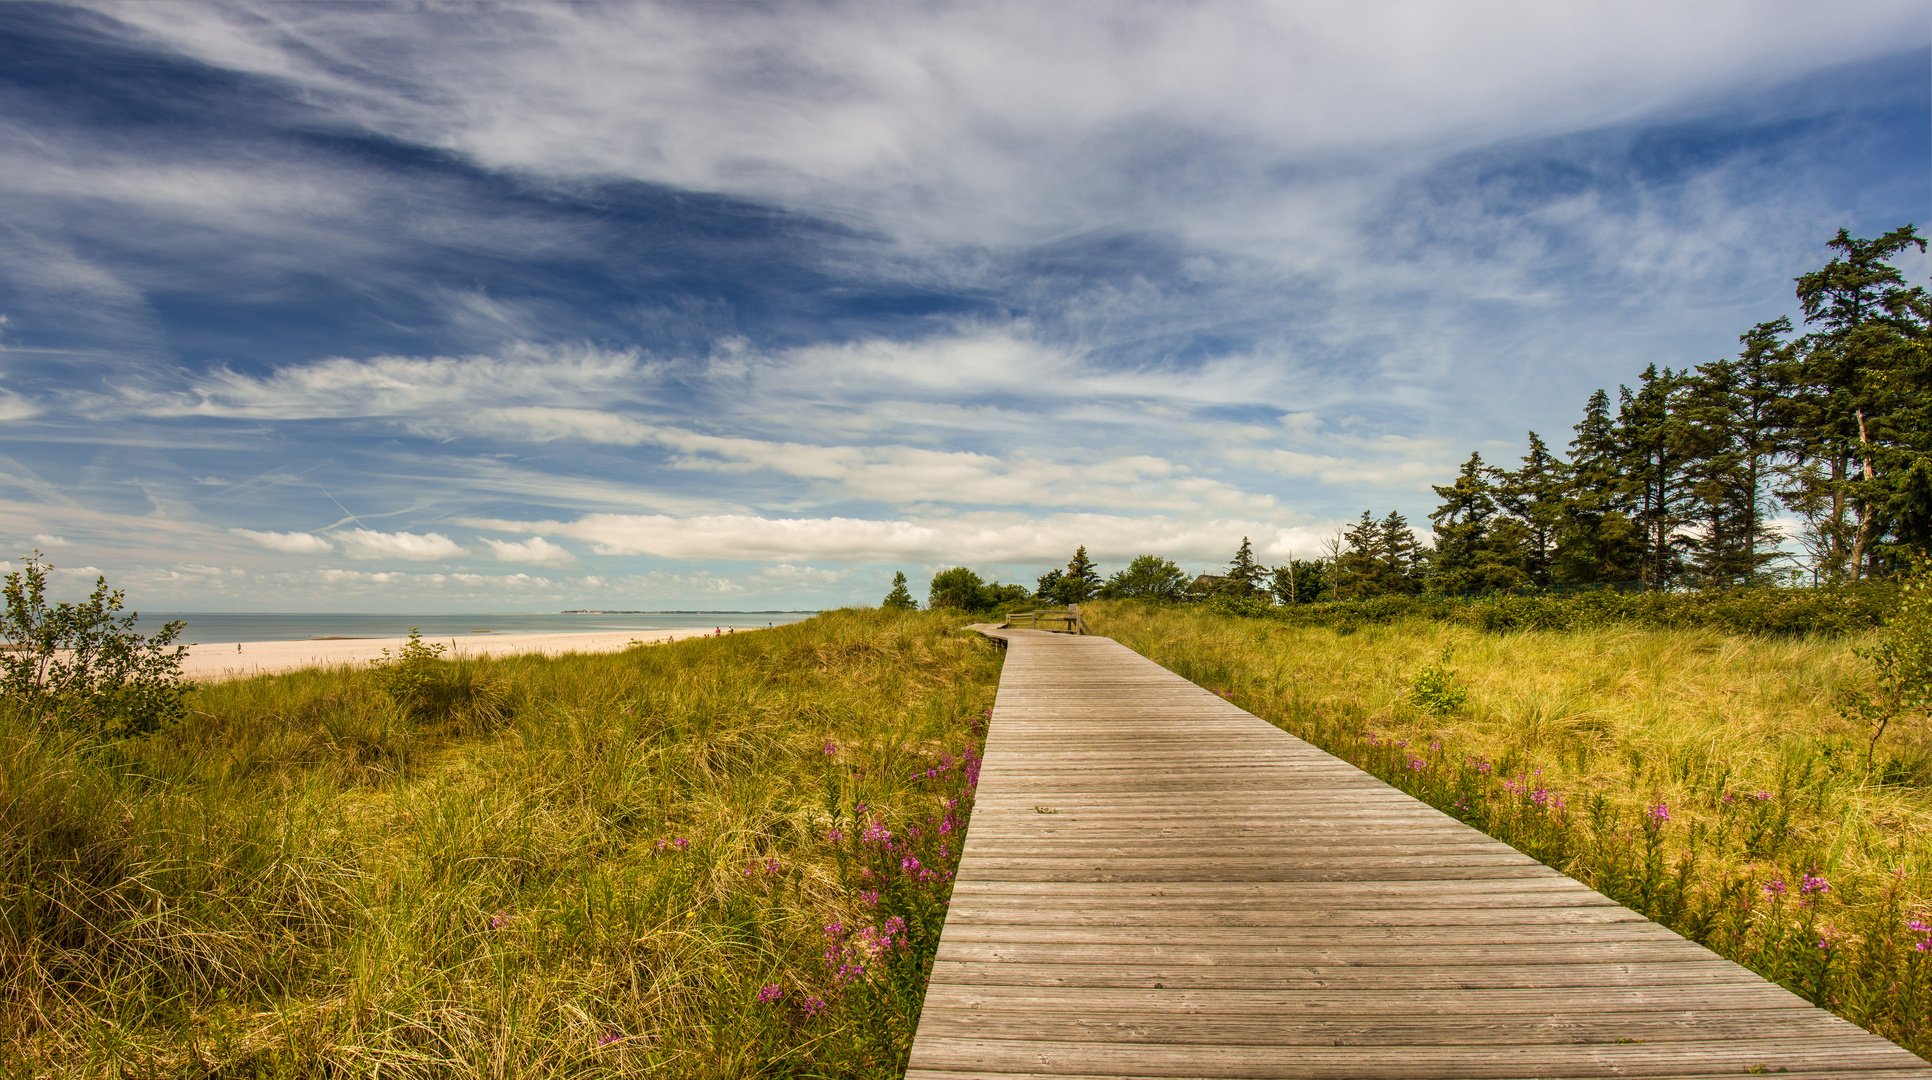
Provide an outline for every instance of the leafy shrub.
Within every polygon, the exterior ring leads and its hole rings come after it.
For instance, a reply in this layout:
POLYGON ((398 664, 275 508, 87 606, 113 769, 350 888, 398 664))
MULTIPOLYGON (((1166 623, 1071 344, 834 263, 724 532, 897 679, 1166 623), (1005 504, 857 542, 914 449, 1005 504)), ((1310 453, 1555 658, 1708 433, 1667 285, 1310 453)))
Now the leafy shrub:
POLYGON ((443 661, 446 644, 423 642, 419 629, 411 629, 408 640, 393 656, 388 648, 382 649, 382 656, 371 661, 380 687, 389 698, 416 719, 431 722, 453 721, 464 730, 487 730, 505 720, 511 713, 511 688, 501 680, 484 675, 470 665, 443 661))
POLYGON ((1467 688, 1457 681, 1455 672, 1446 668, 1446 654, 1444 660, 1428 664, 1418 673, 1410 690, 1410 699, 1418 706, 1436 715, 1447 715, 1462 707, 1467 699, 1467 688))
POLYGON ((1876 673, 1876 687, 1844 706, 1843 714, 1858 721, 1870 732, 1865 759, 1865 771, 1870 774, 1877 745, 1891 722, 1909 717, 1925 718, 1932 715, 1932 582, 1922 570, 1900 587, 1898 607, 1879 642, 1871 648, 1854 650, 1857 655, 1871 663, 1876 673))
POLYGON ((1216 598, 1206 608, 1220 615, 1275 619, 1297 626, 1324 627, 1347 633, 1365 626, 1384 625, 1407 619, 1455 622, 1490 631, 1578 629, 1621 621, 1662 629, 1710 629, 1728 633, 1789 635, 1854 633, 1880 627, 1899 603, 1899 585, 1883 581, 1818 588, 1763 587, 1689 592, 1626 593, 1608 589, 1534 595, 1499 594, 1471 597, 1391 594, 1363 599, 1271 607, 1263 602, 1216 598))
POLYGON ((93 593, 83 602, 48 605, 45 586, 52 567, 36 550, 23 569, 5 576, 5 610, 0 615, 0 638, 7 643, 0 655, 0 696, 24 709, 36 722, 74 728, 85 733, 111 736, 148 733, 183 716, 188 685, 178 671, 185 647, 169 649, 186 624, 172 621, 150 636, 133 630, 139 613, 122 614, 124 591, 108 589, 104 577, 97 577, 93 593))

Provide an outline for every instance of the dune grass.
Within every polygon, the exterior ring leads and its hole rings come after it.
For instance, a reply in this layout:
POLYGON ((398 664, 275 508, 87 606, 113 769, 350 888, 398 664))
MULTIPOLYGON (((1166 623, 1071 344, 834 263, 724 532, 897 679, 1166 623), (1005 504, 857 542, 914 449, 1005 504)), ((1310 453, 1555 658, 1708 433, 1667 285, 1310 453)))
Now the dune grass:
POLYGON ((1102 603, 1086 611, 1092 627, 1275 723, 1921 1055, 1932 1052, 1932 951, 1932 737, 1920 726, 1888 735, 1873 776, 1866 776, 1864 732, 1840 716, 1837 702, 1870 681, 1869 667, 1852 653, 1863 637, 1764 637, 1610 624, 1573 630, 1488 632, 1466 625, 1417 618, 1361 628, 1303 627, 1191 610, 1102 603))
POLYGON ((897 1076, 903 1067, 977 774, 977 749, 998 673, 998 649, 944 614, 840 611, 777 629, 592 655, 433 662, 408 694, 370 669, 315 670, 200 687, 189 722, 144 739, 98 744, 37 731, 0 715, 0 1059, 9 1075, 56 1076, 897 1076))

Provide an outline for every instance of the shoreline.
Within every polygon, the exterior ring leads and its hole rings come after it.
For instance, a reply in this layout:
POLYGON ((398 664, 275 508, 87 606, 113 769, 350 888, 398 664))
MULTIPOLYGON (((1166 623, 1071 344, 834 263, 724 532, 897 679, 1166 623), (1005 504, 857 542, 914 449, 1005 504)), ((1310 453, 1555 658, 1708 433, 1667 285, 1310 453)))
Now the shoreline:
MULTIPOLYGON (((183 677, 204 681, 219 681, 312 668, 348 665, 363 666, 381 657, 385 648, 394 656, 409 640, 402 636, 189 644, 180 669, 183 677)), ((447 644, 443 659, 532 654, 554 656, 570 653, 623 651, 634 641, 647 644, 713 636, 712 627, 688 627, 657 630, 566 633, 481 634, 472 636, 422 637, 424 644, 447 644)))

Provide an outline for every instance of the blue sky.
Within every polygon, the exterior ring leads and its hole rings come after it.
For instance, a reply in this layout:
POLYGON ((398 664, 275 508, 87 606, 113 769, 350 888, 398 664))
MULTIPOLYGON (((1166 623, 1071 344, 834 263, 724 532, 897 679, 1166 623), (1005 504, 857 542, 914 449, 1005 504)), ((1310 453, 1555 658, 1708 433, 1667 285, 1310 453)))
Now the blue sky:
POLYGON ((1425 517, 1466 454, 1512 462, 1532 427, 1560 446, 1591 389, 1722 356, 1755 321, 1793 312, 1790 278, 1822 262, 1831 233, 1932 224, 1932 20, 1920 2, 1185 4, 173 5, 0 6, 0 12, 0 554, 46 551, 69 593, 97 571, 155 609, 407 611, 813 607, 876 601, 897 569, 916 581, 955 563, 1026 582, 1085 543, 1107 569, 1148 551, 1206 570, 1250 535, 1267 560, 1309 555, 1362 508, 1425 517))

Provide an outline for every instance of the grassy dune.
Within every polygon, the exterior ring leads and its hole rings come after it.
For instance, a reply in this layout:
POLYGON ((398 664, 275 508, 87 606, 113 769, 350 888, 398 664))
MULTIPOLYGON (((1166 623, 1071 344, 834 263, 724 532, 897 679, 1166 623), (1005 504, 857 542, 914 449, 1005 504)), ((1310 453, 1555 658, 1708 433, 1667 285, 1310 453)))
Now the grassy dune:
POLYGON ((1730 636, 1710 630, 1659 630, 1615 624, 1578 630, 1489 632, 1448 622, 1412 620, 1350 630, 1115 604, 1088 611, 1092 627, 1235 702, 1922 1055, 1932 1052, 1932 916, 1932 741, 1922 727, 1887 735, 1875 781, 1865 777, 1863 732, 1840 718, 1835 702, 1869 678, 1868 666, 1851 652, 1863 639, 1730 636))
POLYGON ((768 631, 593 655, 426 664, 412 687, 364 671, 310 671, 202 687, 190 722, 147 739, 102 746, 37 734, 0 715, 0 1062, 18 1076, 618 1076, 894 1076, 902 1069, 977 772, 977 748, 997 676, 998 650, 945 615, 843 611, 768 631))

